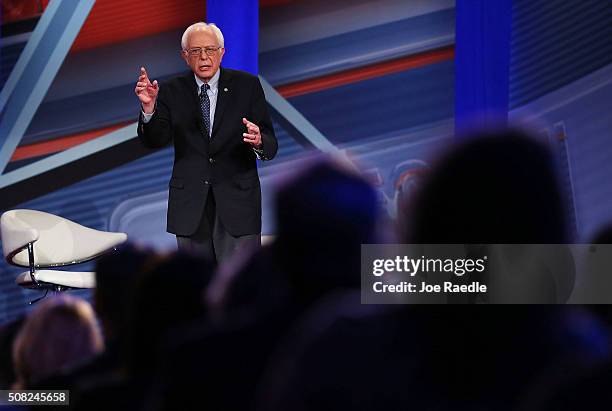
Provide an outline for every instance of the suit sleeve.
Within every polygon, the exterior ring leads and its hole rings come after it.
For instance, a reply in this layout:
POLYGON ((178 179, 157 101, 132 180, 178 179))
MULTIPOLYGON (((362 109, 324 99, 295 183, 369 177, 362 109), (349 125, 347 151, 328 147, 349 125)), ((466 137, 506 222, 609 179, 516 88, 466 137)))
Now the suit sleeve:
POLYGON ((251 116, 254 123, 258 125, 262 137, 263 151, 263 155, 260 154, 262 160, 271 160, 276 156, 278 149, 278 143, 276 138, 267 106, 263 89, 258 78, 256 77, 254 89, 252 96, 251 109, 251 116))
POLYGON ((168 144, 172 139, 171 117, 171 113, 167 102, 166 93, 164 92, 165 88, 160 87, 160 89, 156 104, 155 112, 151 118, 147 123, 143 123, 142 109, 139 115, 138 131, 137 131, 139 138, 144 145, 151 148, 159 148, 168 144))

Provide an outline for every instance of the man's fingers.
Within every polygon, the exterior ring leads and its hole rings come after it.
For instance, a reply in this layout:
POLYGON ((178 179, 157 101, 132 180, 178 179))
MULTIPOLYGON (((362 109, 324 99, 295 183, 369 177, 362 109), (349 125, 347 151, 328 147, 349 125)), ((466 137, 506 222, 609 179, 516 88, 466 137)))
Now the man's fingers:
POLYGON ((252 145, 258 148, 261 144, 261 139, 259 135, 250 134, 246 133, 243 133, 243 141, 252 145))
POLYGON ((136 86, 136 90, 142 91, 144 90, 151 91, 155 91, 157 90, 153 87, 149 85, 143 85, 139 84, 136 86))
POLYGON ((255 124, 251 122, 245 118, 243 118, 243 124, 245 124, 249 132, 249 133, 256 134, 260 132, 259 127, 255 124))
POLYGON ((253 126, 257 127, 256 125, 247 119, 245 118, 241 119, 243 120, 243 124, 244 124, 248 127, 253 127, 253 126))
MULTIPOLYGON (((147 85, 151 85, 152 84, 144 67, 141 67, 141 74, 139 77, 139 82, 145 82, 149 84, 147 85)), ((153 82, 156 83, 156 81, 153 82)))
POLYGON ((140 74, 135 88, 135 92, 141 100, 145 100, 150 101, 155 99, 158 92, 158 82, 155 80, 152 84, 149 78, 145 68, 141 66, 140 70, 140 74))

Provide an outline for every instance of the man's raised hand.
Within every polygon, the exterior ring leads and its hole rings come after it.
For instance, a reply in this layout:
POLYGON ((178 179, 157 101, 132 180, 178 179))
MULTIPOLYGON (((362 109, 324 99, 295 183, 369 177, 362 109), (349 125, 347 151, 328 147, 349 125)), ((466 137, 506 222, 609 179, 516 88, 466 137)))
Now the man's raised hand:
POLYGON ((155 109, 155 104, 159 90, 159 86, 157 80, 151 82, 149 79, 145 68, 141 67, 140 75, 137 83, 135 88, 135 92, 141 102, 144 113, 149 114, 153 113, 155 109))

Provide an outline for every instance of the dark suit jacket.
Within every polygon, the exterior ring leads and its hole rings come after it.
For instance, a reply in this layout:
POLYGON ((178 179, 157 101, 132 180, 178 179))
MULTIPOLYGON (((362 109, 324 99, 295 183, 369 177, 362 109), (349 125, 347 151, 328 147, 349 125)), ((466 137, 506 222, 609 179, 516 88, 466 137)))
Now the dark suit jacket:
POLYGON ((245 72, 221 68, 212 136, 209 140, 204 130, 199 102, 197 83, 192 72, 169 80, 160 86, 155 113, 148 123, 143 123, 141 115, 138 127, 138 135, 143 143, 150 147, 161 147, 173 140, 175 151, 175 157, 169 192, 167 223, 167 231, 180 236, 190 236, 197 230, 208 194, 212 189, 216 203, 216 211, 229 233, 235 236, 261 233, 261 191, 256 162, 256 156, 251 146, 243 141, 243 134, 247 130, 242 121, 243 116, 258 125, 262 135, 264 159, 271 160, 276 154, 278 147, 261 84, 257 77, 245 72))

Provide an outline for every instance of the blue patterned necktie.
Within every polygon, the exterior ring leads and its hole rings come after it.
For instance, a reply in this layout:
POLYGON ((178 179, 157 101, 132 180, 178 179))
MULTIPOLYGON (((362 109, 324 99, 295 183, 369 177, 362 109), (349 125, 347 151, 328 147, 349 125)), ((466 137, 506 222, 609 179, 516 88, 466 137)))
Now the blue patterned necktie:
POLYGON ((201 86, 200 99, 200 106, 203 119, 204 128, 210 139, 211 132, 210 129, 210 100, 207 91, 211 87, 206 83, 201 86))

